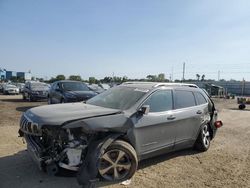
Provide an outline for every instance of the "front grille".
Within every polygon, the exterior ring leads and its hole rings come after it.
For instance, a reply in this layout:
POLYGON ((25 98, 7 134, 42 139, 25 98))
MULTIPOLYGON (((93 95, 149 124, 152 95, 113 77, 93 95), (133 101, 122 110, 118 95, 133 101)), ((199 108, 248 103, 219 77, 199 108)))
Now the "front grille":
POLYGON ((23 115, 20 122, 20 128, 24 133, 38 136, 41 136, 41 132, 38 127, 38 124, 34 123, 28 118, 24 115, 23 115))
POLYGON ((39 93, 38 91, 39 95, 45 96, 46 94, 46 92, 44 91, 39 91, 39 93))

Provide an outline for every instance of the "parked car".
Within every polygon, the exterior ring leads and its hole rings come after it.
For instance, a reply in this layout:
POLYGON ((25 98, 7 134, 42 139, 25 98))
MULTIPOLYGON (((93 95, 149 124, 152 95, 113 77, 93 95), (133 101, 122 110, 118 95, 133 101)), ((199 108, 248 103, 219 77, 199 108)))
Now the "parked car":
POLYGON ((7 95, 8 93, 8 95, 12 94, 16 95, 19 94, 19 89, 14 85, 9 84, 5 84, 3 87, 3 93, 7 95))
POLYGON ((200 89, 196 85, 186 84, 150 83, 126 83, 110 89, 90 99, 84 103, 65 104, 45 106, 33 108, 27 111, 21 118, 19 134, 26 139, 28 148, 31 154, 36 160, 40 167, 50 174, 56 174, 62 168, 74 171, 78 171, 77 179, 80 184, 87 185, 93 180, 98 179, 108 181, 122 181, 131 178, 136 171, 138 165, 138 161, 169 152, 176 151, 181 149, 194 147, 200 151, 204 151, 208 150, 210 146, 210 142, 215 136, 217 129, 222 126, 222 122, 217 120, 217 113, 213 101, 200 89))
POLYGON ((109 88, 111 87, 107 84, 102 83, 98 85, 103 88, 105 90, 111 89, 109 88))
POLYGON ((23 91, 23 100, 35 101, 39 100, 43 100, 47 99, 49 87, 48 84, 42 82, 32 81, 28 81, 30 82, 26 82, 23 91))
POLYGON ((25 84, 23 83, 17 83, 16 85, 19 89, 19 93, 23 93, 24 88, 25 84))
POLYGON ((85 101, 95 96, 97 94, 96 93, 90 90, 85 83, 79 81, 75 81, 66 80, 62 81, 58 81, 52 84, 50 91, 49 89, 48 100, 48 104, 65 103, 74 102, 78 102, 85 101))
POLYGON ((3 92, 4 83, 0 83, 0 93, 4 93, 3 92))
POLYGON ((99 94, 105 91, 103 88, 96 84, 89 84, 87 85, 90 90, 95 92, 95 93, 99 94))

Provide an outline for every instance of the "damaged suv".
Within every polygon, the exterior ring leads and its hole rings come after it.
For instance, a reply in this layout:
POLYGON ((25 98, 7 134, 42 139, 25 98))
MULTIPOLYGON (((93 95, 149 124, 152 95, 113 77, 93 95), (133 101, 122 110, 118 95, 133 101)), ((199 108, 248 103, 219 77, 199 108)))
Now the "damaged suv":
POLYGON ((129 82, 108 90, 92 98, 84 103, 73 103, 44 106, 33 108, 24 113, 21 119, 19 134, 26 139, 28 151, 32 157, 43 170, 50 174, 57 174, 60 168, 77 171, 77 179, 80 184, 87 184, 94 180, 117 181, 122 181, 131 178, 136 171, 138 165, 138 161, 162 154, 186 148, 190 148, 194 147, 201 151, 206 151, 210 145, 210 141, 214 138, 217 128, 222 127, 222 122, 217 120, 217 113, 214 104, 207 94, 195 85, 190 84, 162 83, 153 83, 129 82))

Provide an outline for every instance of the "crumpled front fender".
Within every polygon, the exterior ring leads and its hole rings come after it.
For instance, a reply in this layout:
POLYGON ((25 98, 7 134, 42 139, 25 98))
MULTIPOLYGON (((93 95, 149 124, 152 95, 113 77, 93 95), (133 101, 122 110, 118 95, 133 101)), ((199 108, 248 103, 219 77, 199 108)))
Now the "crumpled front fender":
POLYGON ((98 168, 97 166, 99 158, 103 155, 105 151, 110 145, 113 142, 120 136, 122 135, 121 133, 119 134, 114 134, 110 135, 105 138, 104 139, 92 142, 88 147, 89 148, 87 154, 85 158, 85 160, 79 170, 77 176, 77 180, 80 185, 85 185, 96 180, 98 175, 98 168))

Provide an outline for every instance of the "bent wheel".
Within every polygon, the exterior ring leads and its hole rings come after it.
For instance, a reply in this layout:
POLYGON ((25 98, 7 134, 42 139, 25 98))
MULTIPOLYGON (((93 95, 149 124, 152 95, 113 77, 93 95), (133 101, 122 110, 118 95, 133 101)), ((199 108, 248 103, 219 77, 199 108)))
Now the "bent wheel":
POLYGON ((114 142, 106 149, 106 150, 102 156, 100 157, 98 165, 98 170, 101 177, 108 181, 123 181, 132 177, 136 171, 138 165, 138 161, 136 153, 133 147, 125 141, 118 140, 114 142))

